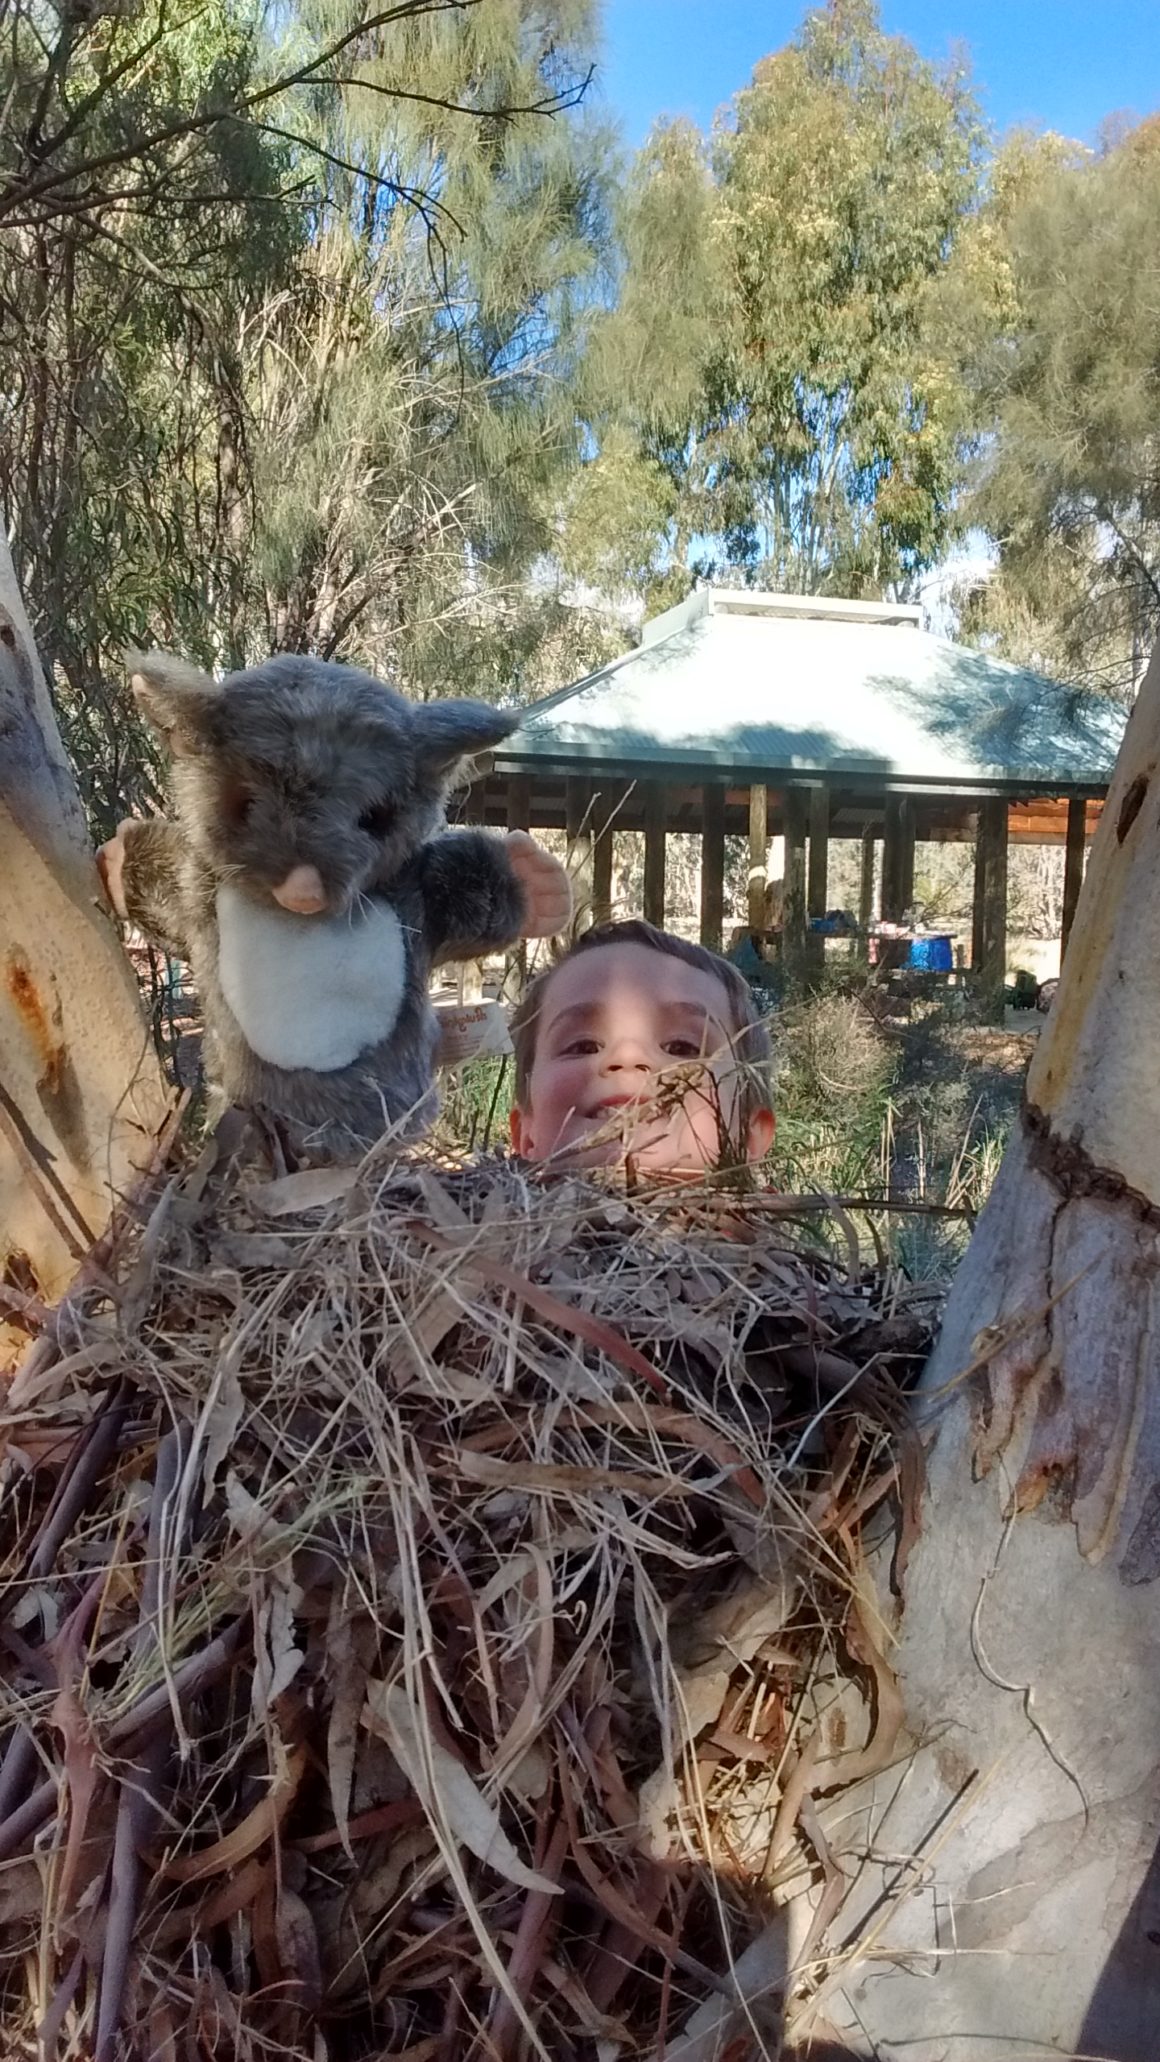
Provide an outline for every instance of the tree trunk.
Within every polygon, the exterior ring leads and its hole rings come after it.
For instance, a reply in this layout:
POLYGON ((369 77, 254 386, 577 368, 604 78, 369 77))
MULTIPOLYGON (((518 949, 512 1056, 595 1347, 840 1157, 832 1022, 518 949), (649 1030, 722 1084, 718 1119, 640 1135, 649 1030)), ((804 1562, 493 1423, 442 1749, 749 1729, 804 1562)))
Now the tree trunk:
POLYGON ((915 1751, 839 1809, 850 1871, 870 1851, 843 1915, 851 1959, 824 1982, 820 2009, 857 2055, 934 2062, 1065 2055, 1156 2062, 1160 2041, 1160 1383, 1160 652, 1132 714, 1078 907, 1062 982, 1030 1071, 1022 1117, 953 1289, 940 1342, 924 1380, 919 1410, 933 1431, 923 1529, 904 1579, 895 1661, 915 1751))
MULTIPOLYGON (((0 1031, 0 1285, 52 1300, 64 1289, 89 1245, 106 1227, 114 1198, 147 1162, 168 1098, 128 963, 103 904, 79 796, 66 761, 5 540, 0 533, 0 1031)), ((13 1338, 0 1303, 0 1365, 13 1338)))

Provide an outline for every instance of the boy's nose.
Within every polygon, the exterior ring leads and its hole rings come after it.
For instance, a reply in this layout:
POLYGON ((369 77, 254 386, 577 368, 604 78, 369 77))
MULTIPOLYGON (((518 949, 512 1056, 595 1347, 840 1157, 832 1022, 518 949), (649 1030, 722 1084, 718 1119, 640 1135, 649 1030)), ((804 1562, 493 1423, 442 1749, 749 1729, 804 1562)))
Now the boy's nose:
POLYGON ((651 1069, 650 1062, 643 1048, 634 1044, 623 1041, 615 1047, 610 1049, 605 1056, 604 1071, 610 1074, 629 1072, 649 1073, 651 1069))

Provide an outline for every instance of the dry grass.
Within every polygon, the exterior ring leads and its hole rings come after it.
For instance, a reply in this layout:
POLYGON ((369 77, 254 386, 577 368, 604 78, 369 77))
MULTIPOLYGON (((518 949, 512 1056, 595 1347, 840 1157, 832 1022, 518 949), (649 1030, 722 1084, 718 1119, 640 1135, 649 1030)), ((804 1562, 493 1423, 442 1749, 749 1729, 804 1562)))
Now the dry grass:
POLYGON ((538 1184, 503 1160, 463 1168, 416 1161, 268 1177, 210 1149, 171 1183, 120 1263, 48 1320, 10 1389, 3 1418, 0 1974, 6 2056, 330 2062, 547 2056, 597 2062, 633 2057, 778 2054, 791 1958, 808 1970, 841 1887, 811 1799, 889 1758, 901 1722, 857 1540, 864 1515, 894 1497, 905 1556, 922 1467, 899 1397, 924 1354, 931 1316, 890 1273, 863 1271, 848 1219, 836 1225, 845 1265, 829 1260, 783 1198, 693 1191, 646 1197, 572 1178, 538 1184), (873 1687, 874 1728, 855 1744, 817 1722, 817 1686, 837 1651, 873 1687), (786 1901, 805 1891, 807 1919, 787 1945, 786 1901))

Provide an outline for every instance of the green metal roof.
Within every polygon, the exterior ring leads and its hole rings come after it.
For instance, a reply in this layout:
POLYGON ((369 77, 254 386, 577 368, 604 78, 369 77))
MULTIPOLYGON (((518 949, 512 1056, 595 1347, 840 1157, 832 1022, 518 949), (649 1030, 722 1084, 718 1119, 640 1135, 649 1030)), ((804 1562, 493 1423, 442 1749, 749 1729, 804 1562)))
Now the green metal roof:
POLYGON ((704 780, 828 776, 845 780, 958 791, 1100 791, 1108 784, 1126 720, 1125 711, 1105 700, 921 630, 919 610, 707 589, 646 625, 641 646, 580 682, 531 706, 496 758, 497 771, 681 775, 704 780))

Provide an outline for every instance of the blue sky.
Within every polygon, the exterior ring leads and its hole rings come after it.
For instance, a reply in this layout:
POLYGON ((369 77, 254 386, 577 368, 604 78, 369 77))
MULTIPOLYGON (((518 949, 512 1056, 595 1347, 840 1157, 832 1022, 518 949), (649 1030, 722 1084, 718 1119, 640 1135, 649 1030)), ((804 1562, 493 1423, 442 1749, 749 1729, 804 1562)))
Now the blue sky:
MULTIPOLYGON (((1102 121, 1114 113, 1148 114, 1160 107, 1160 0, 880 0, 885 29, 904 35, 930 58, 944 58, 956 42, 967 45, 985 116, 1000 133, 1021 122, 1094 142, 1102 121)), ((604 0, 605 49, 600 82, 603 100, 621 122, 627 143, 638 144, 661 114, 685 114, 706 128, 717 108, 748 82, 755 62, 791 38, 806 9, 783 0, 604 0)))

